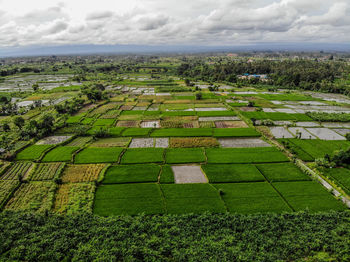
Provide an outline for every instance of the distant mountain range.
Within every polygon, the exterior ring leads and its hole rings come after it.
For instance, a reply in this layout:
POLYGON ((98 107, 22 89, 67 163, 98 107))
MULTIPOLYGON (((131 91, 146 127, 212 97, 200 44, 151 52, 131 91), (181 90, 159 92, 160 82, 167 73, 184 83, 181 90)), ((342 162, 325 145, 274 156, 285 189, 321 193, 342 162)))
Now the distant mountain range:
POLYGON ((77 55, 100 54, 144 54, 185 53, 223 52, 266 51, 301 51, 310 52, 314 51, 337 52, 350 52, 350 44, 310 43, 256 43, 258 44, 244 45, 222 46, 206 46, 184 45, 89 45, 71 45, 49 46, 33 46, 0 48, 0 57, 36 56, 57 55, 77 55))

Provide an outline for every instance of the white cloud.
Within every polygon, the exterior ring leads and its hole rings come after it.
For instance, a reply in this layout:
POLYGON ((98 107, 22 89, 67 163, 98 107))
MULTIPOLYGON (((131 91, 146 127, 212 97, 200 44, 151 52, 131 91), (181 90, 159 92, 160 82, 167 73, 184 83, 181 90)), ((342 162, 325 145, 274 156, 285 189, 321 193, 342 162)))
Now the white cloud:
POLYGON ((218 0, 214 1, 210 0, 142 0, 114 1, 104 0, 94 1, 72 0, 34 0, 30 1, 16 0, 0 0, 0 47, 10 46, 40 44, 175 44, 230 45, 243 43, 266 42, 300 42, 304 41, 315 42, 350 42, 350 1, 342 0, 325 1, 321 0, 218 0))

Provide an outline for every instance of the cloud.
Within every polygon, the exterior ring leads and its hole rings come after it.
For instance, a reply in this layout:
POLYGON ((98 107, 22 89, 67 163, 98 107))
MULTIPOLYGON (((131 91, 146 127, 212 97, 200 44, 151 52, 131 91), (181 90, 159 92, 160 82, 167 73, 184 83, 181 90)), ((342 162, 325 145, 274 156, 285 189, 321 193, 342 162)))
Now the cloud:
POLYGON ((154 30, 159 28, 162 27, 168 23, 169 19, 169 18, 162 15, 160 15, 156 17, 144 17, 140 18, 137 22, 140 26, 138 27, 142 30, 148 31, 149 30, 154 30))
POLYGON ((89 13, 86 18, 88 20, 97 20, 104 19, 112 17, 114 13, 110 11, 97 11, 99 12, 89 13))
POLYGON ((0 5, 0 46, 9 46, 37 44, 163 44, 228 45, 261 42, 350 42, 350 2, 343 0, 324 1, 320 0, 223 0, 166 0, 130 0, 116 4, 106 0, 102 0, 92 3, 83 1, 79 4, 75 1, 66 0, 50 5, 51 1, 33 0, 33 8, 30 4, 23 12, 14 12, 9 4, 21 0, 3 0, 0 5))

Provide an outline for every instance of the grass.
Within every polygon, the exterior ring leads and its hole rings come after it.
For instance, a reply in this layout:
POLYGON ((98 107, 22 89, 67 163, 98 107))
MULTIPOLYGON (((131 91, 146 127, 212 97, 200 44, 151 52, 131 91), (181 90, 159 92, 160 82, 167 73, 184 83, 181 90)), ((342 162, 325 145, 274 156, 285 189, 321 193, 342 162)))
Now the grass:
POLYGON ((257 137, 261 136, 259 132, 252 128, 215 128, 217 129, 213 129, 213 136, 216 137, 257 137))
POLYGON ((208 158, 208 163, 264 163, 283 162, 287 162, 288 158, 283 154, 275 148, 271 147, 266 148, 206 148, 206 154, 208 158))
POLYGON ((114 124, 115 120, 116 119, 97 119, 93 124, 93 126, 112 126, 114 124))
POLYGON ((42 160, 44 162, 67 162, 71 161, 72 157, 72 154, 77 151, 80 147, 63 146, 59 146, 51 150, 47 153, 46 154, 42 160))
POLYGON ((130 148, 132 149, 127 149, 122 158, 121 163, 124 164, 147 163, 154 163, 163 162, 163 157, 164 149, 160 148, 130 148))
POLYGON ((16 160, 35 160, 39 159, 44 152, 52 147, 52 145, 32 145, 19 152, 16 156, 16 160))
POLYGON ((78 137, 76 138, 68 144, 65 146, 73 146, 82 147, 91 141, 94 138, 87 136, 89 137, 78 137))
POLYGON ((303 173, 297 166, 292 163, 277 163, 273 164, 263 164, 255 165, 266 178, 267 180, 271 182, 276 181, 276 182, 287 181, 306 181, 311 180, 310 177, 303 173))
POLYGON ((166 204, 167 212, 171 214, 194 213, 202 213, 208 211, 208 212, 223 213, 226 211, 224 204, 220 197, 218 191, 214 187, 209 184, 166 184, 161 186, 165 199, 166 204))
POLYGON ((276 112, 260 112, 256 111, 258 112, 242 112, 242 116, 243 115, 248 118, 253 119, 260 120, 269 119, 274 121, 285 120, 304 121, 312 121, 312 119, 308 116, 304 114, 292 114, 276 112))
POLYGON ((195 137, 212 136, 212 132, 213 132, 211 128, 167 128, 163 129, 157 129, 152 132, 150 136, 153 137, 195 137))
POLYGON ((350 141, 330 141, 314 139, 313 140, 309 139, 305 140, 297 139, 282 139, 279 141, 286 141, 283 143, 288 143, 290 148, 295 151, 295 152, 302 160, 307 161, 313 161, 314 159, 324 157, 325 153, 331 155, 336 151, 342 149, 347 150, 350 146, 350 141))
POLYGON ((254 165, 250 164, 209 164, 207 165, 203 165, 202 168, 204 172, 208 178, 210 183, 218 183, 239 182, 250 182, 265 181, 264 177, 254 165))
POLYGON ((172 164, 179 163, 190 163, 205 162, 206 159, 204 154, 204 150, 201 148, 170 148, 166 149, 166 155, 165 160, 166 158, 166 163, 172 164))
POLYGON ((162 199, 159 185, 155 184, 113 184, 109 185, 102 185, 97 188, 93 210, 95 214, 103 216, 114 215, 134 215, 142 213, 147 214, 160 214, 165 213, 165 208, 162 199))
POLYGON ((324 174, 333 180, 349 195, 350 195, 350 170, 346 168, 334 168, 330 169, 323 169, 324 174))
POLYGON ((153 128, 126 128, 122 134, 122 136, 127 137, 141 137, 148 136, 152 129, 153 128))
POLYGON ((273 188, 271 185, 266 182, 256 182, 254 183, 235 183, 215 184, 215 187, 222 192, 222 197, 224 201, 229 212, 236 213, 265 213, 269 212, 280 213, 286 211, 291 211, 287 204, 283 200, 273 188))
POLYGON ((117 162, 119 157, 119 156, 123 150, 123 148, 116 148, 118 147, 110 148, 94 148, 90 147, 92 148, 87 148, 78 153, 75 157, 75 163, 79 164, 90 163, 102 163, 117 162))
MULTIPOLYGON (((233 111, 198 111, 196 112, 197 116, 202 117, 212 117, 229 116, 236 116, 236 113, 233 111)), ((215 107, 215 104, 213 104, 213 107, 215 107)))
POLYGON ((153 182, 158 182, 158 176, 161 169, 159 165, 151 164, 146 165, 123 165, 111 166, 106 172, 105 177, 102 184, 132 183, 153 182))
POLYGON ((159 181, 162 184, 173 184, 174 182, 174 174, 170 165, 163 165, 162 168, 159 181))
POLYGON ((279 182, 273 183, 274 187, 278 190, 295 211, 306 210, 312 211, 314 212, 318 211, 339 210, 345 210, 346 208, 341 202, 337 200, 319 184, 313 181, 298 181, 296 182, 279 182))

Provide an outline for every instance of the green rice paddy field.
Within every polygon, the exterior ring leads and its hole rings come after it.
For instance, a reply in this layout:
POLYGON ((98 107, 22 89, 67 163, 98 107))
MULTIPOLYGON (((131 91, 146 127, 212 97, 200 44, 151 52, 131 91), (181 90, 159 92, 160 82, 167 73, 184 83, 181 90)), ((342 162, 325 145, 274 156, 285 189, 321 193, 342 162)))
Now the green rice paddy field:
MULTIPOLYGON (((174 93, 158 97, 149 95, 112 97, 111 101, 87 106, 68 118, 64 127, 57 130, 54 135, 68 135, 73 136, 69 141, 42 145, 32 144, 18 151, 13 162, 0 162, 0 209, 5 210, 26 210, 35 211, 48 210, 60 213, 88 212, 103 216, 118 215, 203 213, 207 211, 217 213, 279 213, 306 210, 313 212, 332 210, 345 210, 346 206, 318 183, 299 169, 284 152, 271 144, 251 123, 248 119, 260 119, 302 121, 312 121, 306 114, 251 112, 239 112, 237 103, 225 102, 226 97, 204 92, 202 101, 197 101, 192 93, 182 95, 174 93), (264 147, 253 145, 259 138, 267 142, 264 147), (191 182, 194 176, 201 176, 203 182, 191 182), (228 144, 222 145, 220 141, 228 139, 228 144)), ((350 147, 350 141, 303 140, 294 138, 277 140, 303 161, 311 161, 333 151, 350 147)), ((349 169, 338 169, 322 171, 346 192, 350 192, 349 169)), ((260 103, 267 103, 271 100, 290 101, 310 101, 310 97, 294 94, 274 95, 257 95, 260 103)))

